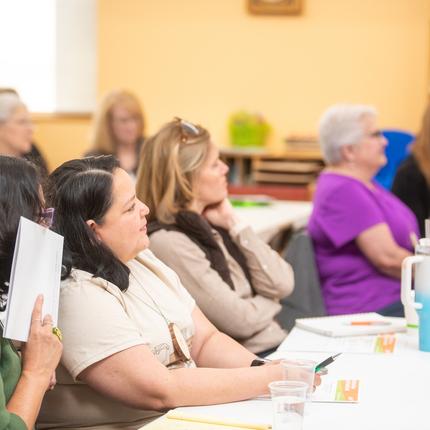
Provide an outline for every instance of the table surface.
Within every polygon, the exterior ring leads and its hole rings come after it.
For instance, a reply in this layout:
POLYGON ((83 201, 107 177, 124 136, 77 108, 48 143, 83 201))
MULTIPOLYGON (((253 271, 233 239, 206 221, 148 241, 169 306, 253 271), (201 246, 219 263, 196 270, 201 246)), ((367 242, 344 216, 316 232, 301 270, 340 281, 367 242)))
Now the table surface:
POLYGON ((323 160, 321 147, 306 147, 283 145, 285 146, 279 148, 263 147, 246 147, 224 146, 218 146, 220 154, 233 157, 254 158, 278 158, 298 160, 323 160))
MULTIPOLYGON (((304 430, 363 430, 379 430, 430 429, 430 418, 427 410, 430 406, 430 353, 418 351, 418 338, 409 337, 405 332, 396 335, 407 339, 406 349, 398 354, 371 354, 343 353, 329 368, 329 376, 348 379, 360 378, 360 395, 358 403, 313 403, 311 414, 304 419, 304 430)), ((189 412, 264 423, 272 424, 271 402, 267 400, 250 400, 246 401, 220 405, 180 408, 189 412)), ((332 354, 327 352, 296 352, 279 350, 270 357, 275 358, 310 358, 319 362, 332 354)))
POLYGON ((234 207, 235 211, 242 220, 248 223, 259 237, 267 242, 277 233, 284 228, 291 227, 295 230, 302 228, 306 226, 311 215, 313 206, 312 202, 286 201, 274 200, 269 206, 234 207))

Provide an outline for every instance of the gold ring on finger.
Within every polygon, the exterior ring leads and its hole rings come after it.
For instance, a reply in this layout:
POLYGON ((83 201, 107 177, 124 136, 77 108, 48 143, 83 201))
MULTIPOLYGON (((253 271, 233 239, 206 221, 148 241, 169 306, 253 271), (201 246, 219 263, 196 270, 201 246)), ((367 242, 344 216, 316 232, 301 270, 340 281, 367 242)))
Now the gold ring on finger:
POLYGON ((57 336, 60 341, 62 340, 62 336, 61 332, 57 327, 53 327, 52 332, 57 336))

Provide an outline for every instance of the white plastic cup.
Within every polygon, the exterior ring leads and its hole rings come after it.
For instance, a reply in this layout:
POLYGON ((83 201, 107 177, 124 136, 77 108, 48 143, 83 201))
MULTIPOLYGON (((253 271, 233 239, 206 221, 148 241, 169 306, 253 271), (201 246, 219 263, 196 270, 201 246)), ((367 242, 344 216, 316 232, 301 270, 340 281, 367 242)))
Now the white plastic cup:
POLYGON ((316 365, 318 364, 316 361, 304 359, 294 359, 290 360, 285 360, 281 361, 283 372, 283 381, 298 381, 306 383, 308 387, 306 395, 305 415, 309 415, 310 413, 313 391, 313 387, 315 371, 316 365))
MULTIPOLYGON (((419 318, 417 310, 414 308, 408 305, 404 306, 404 310, 407 326, 407 333, 409 336, 416 337, 418 338, 419 334, 419 318)), ((410 294, 412 303, 413 302, 415 301, 415 291, 411 289, 410 294)))
POLYGON ((273 425, 274 430, 303 430, 303 420, 308 384, 298 381, 277 381, 269 384, 272 399, 273 425))

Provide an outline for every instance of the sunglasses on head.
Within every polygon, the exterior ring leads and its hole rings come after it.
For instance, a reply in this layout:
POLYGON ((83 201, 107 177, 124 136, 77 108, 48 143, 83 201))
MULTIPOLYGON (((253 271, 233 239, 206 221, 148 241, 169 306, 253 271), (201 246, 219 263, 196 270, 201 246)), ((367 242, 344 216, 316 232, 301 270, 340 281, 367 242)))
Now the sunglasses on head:
POLYGON ((181 125, 182 131, 181 142, 183 143, 187 143, 188 137, 189 136, 194 136, 199 134, 199 131, 195 126, 188 122, 184 120, 177 117, 175 117, 175 120, 179 122, 181 125))

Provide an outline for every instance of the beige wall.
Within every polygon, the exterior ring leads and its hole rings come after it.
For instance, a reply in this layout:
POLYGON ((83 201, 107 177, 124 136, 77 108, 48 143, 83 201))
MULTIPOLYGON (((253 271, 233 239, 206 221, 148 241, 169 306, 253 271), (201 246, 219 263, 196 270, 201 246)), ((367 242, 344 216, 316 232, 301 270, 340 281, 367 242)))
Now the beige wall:
MULTIPOLYGON (((429 39, 430 5, 428 0, 304 0, 305 6, 301 16, 255 16, 247 13, 245 0, 99 0, 98 26, 99 38, 99 95, 115 87, 124 87, 135 91, 143 102, 150 133, 174 116, 180 116, 208 127, 218 144, 228 144, 226 125, 230 113, 243 108, 261 112, 273 126, 271 145, 281 145, 282 138, 290 133, 316 133, 318 117, 325 108, 339 101, 372 104, 380 111, 380 126, 402 128, 416 131, 426 102, 429 72, 429 39)), ((37 140, 52 153, 61 148, 61 155, 52 155, 52 168, 69 156, 79 156, 84 149, 89 123, 78 123, 76 129, 69 123, 40 123, 37 140)))
POLYGON ((34 135, 34 140, 48 164, 48 167, 51 171, 66 161, 75 158, 80 158, 86 150, 87 140, 89 132, 91 120, 89 118, 69 117, 53 117, 42 115, 34 115, 33 120, 37 127, 36 131, 34 135))

